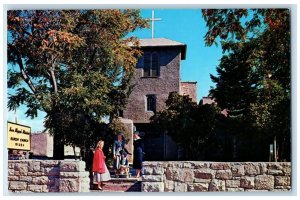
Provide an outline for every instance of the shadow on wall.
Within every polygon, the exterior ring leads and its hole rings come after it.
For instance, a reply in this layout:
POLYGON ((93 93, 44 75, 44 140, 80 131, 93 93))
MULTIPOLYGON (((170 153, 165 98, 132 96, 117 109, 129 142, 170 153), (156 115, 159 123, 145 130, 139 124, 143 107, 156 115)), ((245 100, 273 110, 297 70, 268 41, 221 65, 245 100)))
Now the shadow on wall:
MULTIPOLYGON (((159 55, 159 65, 161 66, 165 66, 169 64, 172 60, 176 58, 176 57, 179 53, 179 50, 177 50, 171 49, 167 47, 160 47, 159 50, 156 48, 144 48, 144 52, 149 52, 147 51, 153 52, 157 52, 159 55)), ((144 66, 144 58, 145 57, 141 56, 138 61, 137 66, 137 68, 143 68, 144 66)))

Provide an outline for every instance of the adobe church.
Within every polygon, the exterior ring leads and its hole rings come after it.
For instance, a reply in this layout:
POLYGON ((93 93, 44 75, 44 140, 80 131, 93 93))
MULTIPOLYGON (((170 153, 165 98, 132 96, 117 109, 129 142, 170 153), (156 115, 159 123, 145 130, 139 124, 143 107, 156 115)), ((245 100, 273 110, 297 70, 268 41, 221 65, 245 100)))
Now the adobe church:
POLYGON ((182 95, 188 95, 193 101, 197 102, 196 88, 197 90, 197 82, 182 82, 180 77, 181 61, 186 59, 186 52, 187 48, 186 44, 164 38, 154 38, 150 39, 140 39, 140 47, 144 54, 139 59, 136 68, 136 75, 133 79, 132 83, 136 85, 129 97, 128 103, 123 111, 122 121, 128 124, 132 119, 133 130, 136 130, 145 133, 143 137, 145 148, 145 160, 176 160, 180 159, 180 149, 174 141, 165 133, 155 133, 150 124, 150 117, 154 115, 157 112, 166 109, 166 101, 171 91, 172 92, 177 92, 182 95))

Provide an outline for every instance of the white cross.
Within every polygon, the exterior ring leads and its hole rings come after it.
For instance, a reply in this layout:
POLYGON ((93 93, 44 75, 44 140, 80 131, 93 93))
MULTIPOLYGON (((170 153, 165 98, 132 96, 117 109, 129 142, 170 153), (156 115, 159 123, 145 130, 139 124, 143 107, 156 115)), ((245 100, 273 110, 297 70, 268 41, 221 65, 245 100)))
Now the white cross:
POLYGON ((159 18, 154 18, 154 10, 152 10, 152 18, 146 20, 148 20, 152 22, 152 27, 151 25, 152 31, 152 38, 154 38, 154 21, 159 21, 163 19, 159 18))

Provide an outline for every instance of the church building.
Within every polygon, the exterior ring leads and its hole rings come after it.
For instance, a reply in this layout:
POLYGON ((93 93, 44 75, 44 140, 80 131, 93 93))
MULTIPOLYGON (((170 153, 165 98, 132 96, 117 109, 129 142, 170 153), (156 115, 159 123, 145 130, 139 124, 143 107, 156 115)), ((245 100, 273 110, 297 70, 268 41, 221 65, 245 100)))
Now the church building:
POLYGON ((140 39, 140 47, 144 54, 139 59, 136 68, 136 74, 132 82, 135 86, 129 97, 128 103, 126 107, 123 111, 123 118, 132 120, 133 124, 135 130, 145 133, 144 139, 145 147, 145 160, 177 160, 180 155, 177 145, 169 136, 164 133, 155 133, 151 127, 149 118, 157 112, 166 109, 166 101, 171 92, 177 92, 182 95, 188 95, 193 101, 197 102, 197 96, 196 92, 197 86, 197 82, 182 82, 180 77, 181 61, 186 59, 187 45, 179 42, 164 38, 153 38, 151 39, 140 39))

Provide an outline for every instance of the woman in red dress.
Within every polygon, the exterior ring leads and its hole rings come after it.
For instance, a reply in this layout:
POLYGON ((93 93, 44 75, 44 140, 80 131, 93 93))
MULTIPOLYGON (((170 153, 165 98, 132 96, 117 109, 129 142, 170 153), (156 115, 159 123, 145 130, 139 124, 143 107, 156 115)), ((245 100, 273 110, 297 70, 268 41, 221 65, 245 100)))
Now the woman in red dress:
POLYGON ((102 190, 103 184, 102 182, 110 180, 110 174, 105 163, 105 159, 106 157, 103 152, 102 150, 104 145, 104 141, 100 140, 97 145, 96 149, 95 150, 93 161, 93 182, 97 184, 98 184, 98 189, 102 190))

